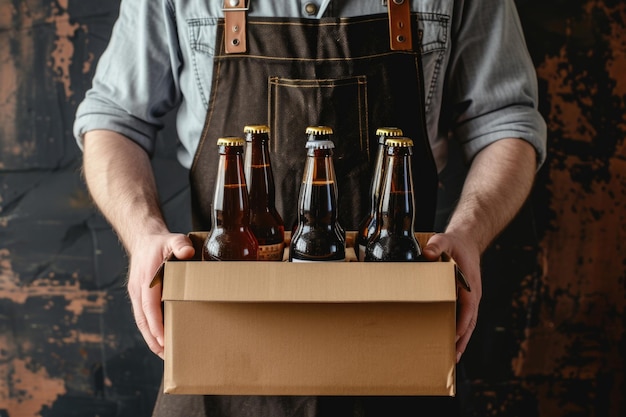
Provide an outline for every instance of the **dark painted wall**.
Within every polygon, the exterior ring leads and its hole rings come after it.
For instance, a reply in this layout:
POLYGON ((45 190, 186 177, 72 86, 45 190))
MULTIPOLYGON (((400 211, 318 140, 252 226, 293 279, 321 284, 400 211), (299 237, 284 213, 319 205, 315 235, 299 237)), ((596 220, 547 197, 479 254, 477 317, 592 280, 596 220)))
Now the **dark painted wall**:
MULTIPOLYGON (((518 0, 520 14, 540 80, 541 108, 549 127, 549 154, 526 208, 485 255, 485 289, 480 322, 468 351, 467 377, 475 416, 625 416, 624 387, 626 248, 626 6, 622 0, 518 0)), ((149 416, 162 371, 161 361, 148 351, 134 325, 124 284, 126 260, 116 237, 91 204, 80 174, 80 153, 70 134, 74 112, 90 83, 95 65, 107 42, 120 2, 76 1, 0 0, 0 417, 67 416, 132 417, 149 416)), ((164 131, 155 163, 167 219, 174 230, 188 231, 186 174, 168 154, 176 144, 171 126, 164 131)))

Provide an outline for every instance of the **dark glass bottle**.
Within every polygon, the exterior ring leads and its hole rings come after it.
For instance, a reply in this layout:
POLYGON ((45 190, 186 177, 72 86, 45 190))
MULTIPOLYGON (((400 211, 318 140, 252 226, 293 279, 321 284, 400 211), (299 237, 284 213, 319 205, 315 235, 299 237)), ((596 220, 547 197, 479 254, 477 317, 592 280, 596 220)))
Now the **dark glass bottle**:
POLYGON ((367 243, 364 261, 421 261, 421 248, 414 235, 414 196, 411 161, 413 143, 410 138, 399 137, 397 138, 388 138, 385 143, 386 149, 381 192, 378 205, 377 222, 376 230, 367 243))
MULTIPOLYGON (((307 137, 307 141, 332 141, 333 129, 328 126, 308 126, 305 132, 307 137)), ((345 243, 346 238, 346 234, 345 229, 341 225, 338 216, 336 222, 336 227, 338 231, 345 243)), ((334 183, 336 196, 338 196, 338 187, 336 181, 334 183)), ((294 232, 297 224, 294 227, 294 232)))
POLYGON ((385 140, 390 137, 400 137, 404 134, 400 128, 392 127, 383 127, 377 129, 376 134, 378 137, 378 144, 377 153, 370 186, 370 211, 364 218, 359 225, 357 232, 356 239, 357 258, 360 262, 364 260, 366 244, 368 240, 372 235, 376 228, 376 220, 378 205, 378 200, 382 182, 383 165, 385 154, 385 140))
MULTIPOLYGON (((290 242, 289 255, 289 260, 293 262, 322 261, 341 261, 345 259, 345 239, 337 225, 337 191, 333 160, 333 153, 334 143, 330 140, 317 139, 306 141, 307 155, 298 202, 298 222, 290 242)), ((308 127, 307 133, 318 136, 327 136, 332 133, 332 129, 325 127, 308 127)))
POLYGON ((257 260, 258 242, 249 225, 250 214, 246 181, 243 163, 244 139, 237 137, 226 137, 218 139, 219 160, 213 202, 213 226, 204 242, 202 260, 234 261, 239 260, 257 260))
POLYGON ((275 206, 275 187, 269 151, 269 127, 265 125, 246 125, 244 129, 246 144, 244 155, 244 168, 247 182, 250 212, 250 227, 259 243, 258 260, 281 261, 283 257, 284 247, 284 223, 275 206))

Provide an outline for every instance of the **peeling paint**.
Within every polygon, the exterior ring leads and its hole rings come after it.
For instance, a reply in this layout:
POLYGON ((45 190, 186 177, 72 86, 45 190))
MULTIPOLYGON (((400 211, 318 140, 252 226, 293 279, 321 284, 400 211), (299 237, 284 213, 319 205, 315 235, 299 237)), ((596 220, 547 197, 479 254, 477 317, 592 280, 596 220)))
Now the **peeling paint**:
POLYGON ((90 73, 95 60, 95 55, 91 53, 89 53, 87 58, 83 63, 82 73, 86 75, 90 73))
POLYGON ((75 281, 71 283, 67 282, 61 283, 52 279, 39 278, 26 285, 21 285, 19 278, 11 269, 10 260, 10 253, 5 249, 0 249, 0 299, 10 300, 15 303, 20 304, 24 304, 29 298, 36 297, 54 297, 59 296, 64 298, 67 302, 66 310, 72 313, 76 316, 80 316, 84 310, 89 310, 93 312, 102 312, 106 305, 107 299, 107 295, 105 291, 86 291, 81 289, 78 281, 78 277, 74 275, 75 281))
MULTIPOLYGON (((15 124, 15 116, 17 111, 16 104, 16 97, 18 93, 19 79, 18 69, 10 47, 11 32, 7 31, 0 32, 0 139, 0 148, 2 152, 15 153, 17 132, 15 124)), ((3 3, 0 7, 1 24, 1 28, 10 28, 10 20, 15 12, 12 4, 3 3)), ((0 169, 4 165, 2 161, 5 158, 0 158, 0 169)))
POLYGON ((624 374, 616 371, 624 368, 624 359, 620 350, 624 347, 626 260, 626 55, 626 4, 619 2, 588 1, 580 3, 584 16, 593 17, 595 25, 585 25, 586 31, 574 26, 585 19, 568 18, 564 34, 566 40, 556 55, 546 57, 537 69, 540 80, 545 82, 545 93, 550 106, 548 113, 549 138, 548 181, 544 186, 550 198, 548 210, 554 215, 541 242, 542 288, 538 296, 541 303, 536 326, 527 328, 518 356, 512 360, 512 368, 519 377, 540 379, 546 383, 536 385, 541 415, 559 415, 618 416, 623 399, 624 374), (558 390, 558 384, 570 387, 562 393, 541 391, 551 389, 558 390), (607 414, 599 410, 596 406, 603 407, 607 414))
MULTIPOLYGON (((117 342, 110 337, 106 342, 101 333, 91 333, 76 327, 78 319, 87 313, 92 314, 101 314, 107 305, 107 295, 105 291, 86 291, 80 288, 77 273, 73 277, 74 281, 63 283, 55 280, 54 274, 47 278, 37 279, 26 285, 22 284, 19 277, 11 268, 11 252, 6 249, 0 249, 0 307, 11 305, 13 310, 18 310, 35 300, 39 303, 40 314, 33 310, 34 321, 24 318, 32 326, 38 326, 39 315, 46 311, 58 311, 58 306, 63 306, 69 314, 65 317, 57 317, 51 333, 57 335, 42 339, 43 345, 35 344, 21 338, 29 332, 25 329, 16 334, 0 324, 0 413, 4 410, 10 417, 38 417, 44 407, 51 407, 59 396, 67 393, 64 379, 50 374, 46 366, 39 361, 51 357, 41 352, 55 347, 60 351, 73 347, 107 344, 114 347, 117 342)), ((50 332, 43 327, 41 331, 50 332)))
POLYGON ((52 11, 52 16, 47 20, 54 25, 56 34, 55 47, 51 55, 51 66, 55 74, 55 80, 64 86, 65 95, 68 100, 74 93, 71 88, 70 69, 74 53, 74 46, 72 39, 76 32, 81 26, 77 23, 71 24, 69 15, 67 11, 68 1, 64 1, 58 0, 57 2, 59 7, 54 7, 52 11))
POLYGON ((34 363, 29 359, 16 358, 9 362, 0 362, 0 407, 11 417, 35 417, 40 416, 41 409, 45 406, 51 406, 59 396, 66 393, 64 381, 59 378, 51 378, 48 374, 45 367, 34 363))

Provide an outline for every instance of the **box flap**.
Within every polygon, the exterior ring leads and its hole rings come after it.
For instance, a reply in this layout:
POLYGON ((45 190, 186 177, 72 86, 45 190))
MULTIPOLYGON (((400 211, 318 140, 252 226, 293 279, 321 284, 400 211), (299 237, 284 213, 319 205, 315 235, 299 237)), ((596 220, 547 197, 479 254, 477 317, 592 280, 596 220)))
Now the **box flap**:
POLYGON ((456 301, 455 262, 383 263, 328 262, 312 263, 264 262, 217 262, 195 261, 168 261, 165 265, 165 275, 163 293, 163 300, 200 301, 277 302, 421 302, 456 301))

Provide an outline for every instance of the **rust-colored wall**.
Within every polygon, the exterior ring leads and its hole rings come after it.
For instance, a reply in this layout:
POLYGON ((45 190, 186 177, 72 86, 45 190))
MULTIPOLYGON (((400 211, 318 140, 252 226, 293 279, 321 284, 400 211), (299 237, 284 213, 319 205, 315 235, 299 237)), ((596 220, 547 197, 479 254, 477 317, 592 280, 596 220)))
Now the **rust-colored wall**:
MULTIPOLYGON (((162 361, 148 351, 135 327, 124 285, 126 260, 116 237, 92 206, 80 174, 81 155, 71 135, 74 112, 88 87, 96 63, 106 44, 119 7, 119 1, 78 1, 0 0, 0 417, 56 416, 61 417, 138 417, 150 415, 162 371, 162 361)), ((176 230, 187 231, 187 218, 173 217, 172 211, 185 206, 185 174, 174 160, 161 158, 169 144, 164 144, 154 162, 160 174, 167 172, 160 181, 167 214, 176 230)), ((162 135, 173 137, 171 128, 162 135)))
POLYGON ((522 385, 535 393, 539 412, 544 416, 625 416, 626 412, 624 375, 626 346, 625 330, 626 274, 626 3, 620 0, 590 1, 569 1, 559 0, 544 8, 539 1, 521 9, 541 84, 542 104, 549 128, 549 160, 538 181, 533 200, 540 214, 538 224, 541 235, 541 250, 538 261, 542 276, 535 291, 526 293, 519 300, 532 313, 518 357, 512 361, 512 366, 522 385))
MULTIPOLYGON (((479 326, 467 352, 466 368, 458 380, 470 387, 468 416, 559 416, 619 417, 626 414, 624 373, 626 281, 626 5, 620 0, 518 0, 519 10, 540 81, 541 108, 549 127, 549 155, 527 206, 484 257, 485 290, 479 326)), ((105 47, 120 1, 0 0, 0 417, 67 416, 132 417, 149 416, 162 371, 160 360, 149 353, 134 326, 124 285, 126 261, 115 235, 91 205, 80 175, 80 154, 70 134, 75 109, 89 85, 96 61, 105 47)), ((168 154, 174 146, 174 132, 168 126, 155 161, 166 214, 174 230, 188 231, 186 174, 168 154)))

